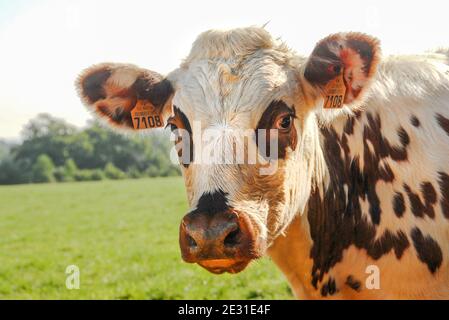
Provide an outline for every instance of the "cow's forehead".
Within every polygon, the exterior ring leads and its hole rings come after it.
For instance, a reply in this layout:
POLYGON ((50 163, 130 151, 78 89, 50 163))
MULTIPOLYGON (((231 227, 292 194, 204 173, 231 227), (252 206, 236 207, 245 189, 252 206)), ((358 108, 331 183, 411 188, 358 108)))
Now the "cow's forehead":
POLYGON ((194 63, 180 78, 174 100, 174 104, 187 114, 195 114, 196 118, 215 120, 225 120, 230 121, 238 116, 250 115, 254 116, 261 115, 265 108, 274 100, 278 100, 288 94, 290 80, 287 73, 282 67, 271 62, 262 62, 252 61, 250 66, 240 67, 247 70, 232 71, 232 67, 226 62, 199 61, 194 63))
POLYGON ((291 94, 295 87, 295 69, 291 64, 293 54, 282 44, 272 40, 269 34, 262 29, 255 28, 257 32, 252 32, 246 29, 229 32, 214 32, 201 35, 194 44, 191 52, 180 68, 171 75, 171 80, 175 83, 176 91, 173 103, 191 118, 213 123, 224 121, 228 123, 233 121, 240 122, 244 119, 248 119, 250 125, 255 126, 254 121, 260 116, 272 100, 280 100, 291 94))

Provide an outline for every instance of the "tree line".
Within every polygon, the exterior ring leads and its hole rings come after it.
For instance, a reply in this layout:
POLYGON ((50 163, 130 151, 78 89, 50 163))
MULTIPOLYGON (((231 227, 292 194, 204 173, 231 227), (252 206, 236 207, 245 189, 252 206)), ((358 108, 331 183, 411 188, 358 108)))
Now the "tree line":
POLYGON ((144 136, 119 134, 103 127, 98 122, 90 122, 86 128, 80 129, 60 119, 55 118, 48 114, 40 114, 23 127, 20 143, 12 143, 0 142, 0 184, 9 184, 76 181, 134 178, 180 175, 179 167, 171 163, 169 156, 172 144, 169 140, 167 132, 161 131, 144 136))

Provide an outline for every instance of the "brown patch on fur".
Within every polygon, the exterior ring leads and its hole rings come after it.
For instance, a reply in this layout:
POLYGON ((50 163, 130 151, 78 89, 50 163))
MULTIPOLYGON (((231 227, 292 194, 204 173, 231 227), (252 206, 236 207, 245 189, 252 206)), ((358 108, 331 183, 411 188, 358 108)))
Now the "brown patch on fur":
POLYGON ((435 190, 433 186, 430 182, 424 182, 421 184, 421 188, 424 199, 426 204, 435 204, 437 200, 437 195, 435 190))
POLYGON ((132 86, 132 90, 136 92, 138 100, 147 100, 151 102, 154 106, 158 108, 162 108, 174 92, 174 90, 170 82, 157 73, 150 71, 145 71, 140 75, 132 86))
POLYGON ((106 93, 103 87, 103 85, 111 75, 111 71, 108 67, 103 69, 90 71, 84 75, 80 83, 81 83, 82 91, 84 95, 88 100, 92 104, 96 102, 101 99, 106 99, 106 93))
POLYGON ((379 167, 379 178, 384 181, 387 182, 393 182, 395 178, 393 171, 387 163, 384 163, 383 165, 379 167))
POLYGON ((331 276, 328 281, 324 284, 322 285, 320 293, 321 293, 321 296, 325 297, 329 295, 333 295, 338 292, 338 291, 335 280, 331 276))
MULTIPOLYGON (((364 128, 364 168, 360 169, 358 157, 354 158, 349 154, 346 136, 349 131, 350 124, 340 137, 332 127, 320 129, 323 137, 323 149, 331 181, 322 198, 318 188, 312 191, 308 204, 308 211, 307 216, 310 227, 310 233, 313 243, 310 255, 313 261, 312 274, 312 285, 316 288, 327 272, 336 264, 342 260, 344 251, 351 246, 361 249, 365 249, 368 255, 376 260, 393 251, 397 259, 401 259, 403 253, 410 245, 408 238, 403 231, 394 232, 386 230, 377 238, 376 225, 380 224, 381 214, 380 202, 375 188, 377 181, 391 182, 395 179, 391 168, 385 163, 381 159, 389 156, 396 159, 405 157, 397 155, 407 153, 404 147, 398 148, 392 147, 382 135, 380 128, 380 118, 368 115, 369 124, 364 128), (369 205, 369 213, 372 222, 366 219, 360 204, 360 200, 368 201, 369 205), (368 148, 367 141, 370 141, 374 148, 374 155, 368 148)), ((398 204, 396 210, 403 215, 403 196, 398 194, 398 204)), ((403 145, 408 143, 403 137, 403 145)), ((425 185, 426 192, 431 188, 425 185)))
POLYGON ((348 135, 352 135, 354 131, 354 127, 356 119, 357 119, 356 116, 350 116, 347 120, 344 127, 344 133, 346 133, 348 135))
POLYGON ((409 139, 407 133, 403 130, 399 129, 398 133, 400 137, 402 146, 400 147, 395 146, 391 146, 388 140, 382 135, 380 115, 373 116, 369 111, 366 115, 367 115, 368 125, 364 129, 363 135, 365 143, 365 148, 364 152, 365 156, 365 162, 372 163, 374 159, 366 159, 367 156, 379 159, 385 158, 389 156, 396 161, 404 161, 408 159, 407 148, 409 143, 409 139), (366 144, 367 139, 370 141, 374 149, 374 154, 370 155, 370 151, 366 144))
POLYGON ((393 207, 395 214, 398 218, 402 217, 404 213, 406 208, 405 207, 404 197, 402 193, 400 192, 396 192, 394 197, 393 198, 393 207))
POLYGON ((436 114, 436 118, 440 126, 447 134, 449 137, 449 119, 440 114, 436 114))
POLYGON ((420 127, 420 123, 419 119, 415 116, 413 115, 410 120, 412 125, 415 127, 418 127, 416 128, 420 127))
MULTIPOLYGON (((340 185, 332 185, 330 189, 326 192, 324 199, 320 198, 319 191, 315 190, 311 195, 309 202, 308 218, 310 227, 310 231, 313 244, 310 255, 313 261, 312 276, 312 284, 316 289, 318 282, 322 281, 323 277, 332 267, 343 259, 343 251, 353 245, 360 249, 365 249, 368 255, 376 260, 393 250, 397 259, 401 258, 404 252, 409 246, 409 242, 406 235, 401 231, 394 233, 387 229, 376 241, 376 227, 365 219, 362 214, 357 194, 349 194, 349 202, 345 201, 346 196, 342 187, 343 181, 340 181, 340 185)), ((350 189, 359 188, 362 186, 352 185, 350 189)))
POLYGON ((443 214, 445 218, 449 219, 449 176, 447 173, 443 172, 439 172, 439 183, 441 195, 441 198, 440 203, 443 214))
POLYGON ((433 219, 435 216, 434 208, 433 207, 436 202, 436 192, 430 182, 425 182, 421 184, 421 188, 424 198, 424 204, 421 200, 418 194, 413 192, 411 188, 405 182, 403 186, 409 198, 410 203, 412 212, 416 217, 423 218, 425 214, 433 219))
POLYGON ((352 95, 356 99, 365 88, 365 86, 354 88, 352 86, 352 81, 353 69, 360 67, 352 65, 355 54, 362 62, 362 68, 365 78, 365 83, 372 77, 376 69, 377 64, 380 58, 380 49, 378 40, 362 33, 342 33, 329 36, 318 42, 307 61, 304 73, 304 77, 309 83, 322 89, 327 83, 335 78, 343 71, 346 73, 344 79, 347 91, 345 103, 350 103, 349 98, 352 95))
POLYGON ((169 81, 165 79, 157 73, 130 65, 116 64, 100 64, 92 67, 83 72, 79 77, 77 81, 77 86, 79 94, 89 109, 95 111, 100 117, 109 121, 112 125, 124 128, 134 129, 131 117, 131 111, 139 100, 147 101, 162 111, 171 97, 174 91, 169 81), (135 81, 127 87, 122 86, 109 80, 114 76, 120 75, 122 71, 125 77, 136 75, 135 81))
POLYGON ((364 73, 368 76, 372 70, 372 66, 373 62, 377 62, 375 56, 377 53, 379 42, 378 40, 365 35, 360 35, 360 34, 356 36, 352 36, 346 40, 346 45, 359 55, 364 63, 363 68, 364 73))
POLYGON ((356 119, 358 120, 360 119, 362 115, 362 111, 361 110, 357 110, 353 112, 356 119))
POLYGON ((424 263, 426 264, 429 270, 433 275, 441 265, 443 258, 441 249, 438 243, 430 236, 424 236, 419 228, 415 227, 411 232, 411 236, 413 241, 414 246, 418 254, 418 258, 424 263))
POLYGON ((349 275, 346 280, 345 284, 352 289, 358 292, 362 291, 361 290, 361 282, 353 277, 352 275, 349 275))
POLYGON ((410 142, 410 140, 409 136, 403 127, 400 127, 398 130, 398 135, 400 139, 401 143, 403 146, 404 147, 408 146, 410 142))

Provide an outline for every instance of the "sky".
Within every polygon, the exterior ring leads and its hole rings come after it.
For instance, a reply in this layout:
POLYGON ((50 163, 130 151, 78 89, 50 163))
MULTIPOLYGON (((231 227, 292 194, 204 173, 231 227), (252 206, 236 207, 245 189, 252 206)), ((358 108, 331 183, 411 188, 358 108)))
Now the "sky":
POLYGON ((206 1, 134 0, 119 1, 105 0, 0 0, 0 138, 18 139, 22 126, 38 114, 45 112, 82 127, 91 116, 82 105, 75 92, 74 82, 79 72, 92 64, 106 61, 132 63, 165 74, 176 68, 189 51, 192 43, 198 34, 209 29, 223 29, 268 24, 266 28, 273 36, 282 38, 291 48, 304 55, 309 54, 317 41, 331 33, 347 31, 361 31, 380 38, 383 54, 416 53, 439 47, 449 47, 449 26, 445 1, 409 1, 375 0, 359 1, 238 0, 206 1))

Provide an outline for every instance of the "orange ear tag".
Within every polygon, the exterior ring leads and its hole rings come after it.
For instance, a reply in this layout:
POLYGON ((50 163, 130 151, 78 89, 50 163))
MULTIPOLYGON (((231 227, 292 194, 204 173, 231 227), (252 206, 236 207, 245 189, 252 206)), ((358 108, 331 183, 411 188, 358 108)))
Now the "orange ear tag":
POLYGON ((149 102, 148 101, 138 100, 137 104, 131 111, 131 115, 134 128, 138 130, 143 129, 148 129, 155 128, 164 127, 163 119, 158 109, 149 102))
POLYGON ((329 82, 326 85, 324 89, 324 97, 325 101, 323 107, 323 108, 328 109, 333 109, 342 108, 345 99, 346 87, 344 83, 343 76, 344 72, 343 71, 339 75, 329 82))

